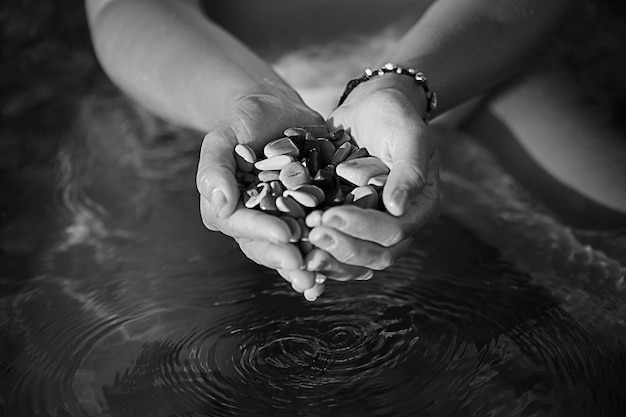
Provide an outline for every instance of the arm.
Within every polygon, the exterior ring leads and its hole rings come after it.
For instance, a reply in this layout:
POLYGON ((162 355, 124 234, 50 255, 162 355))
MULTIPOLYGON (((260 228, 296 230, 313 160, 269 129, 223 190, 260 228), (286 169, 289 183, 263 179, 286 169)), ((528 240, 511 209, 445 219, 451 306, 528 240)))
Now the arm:
POLYGON ((235 175, 236 166, 233 149, 236 144, 254 142, 258 151, 265 141, 275 139, 286 127, 323 123, 321 116, 306 106, 301 99, 271 67, 236 39, 205 17, 195 0, 86 0, 89 21, 96 53, 107 74, 123 91, 151 112, 179 125, 206 132, 200 153, 197 176, 201 215, 206 227, 233 237, 247 256, 258 263, 278 271, 301 293, 314 285, 314 274, 299 269, 303 262, 299 249, 289 243, 290 229, 280 218, 243 208, 235 175))
MULTIPOLYGON (((383 160, 391 170, 383 190, 383 201, 388 214, 341 206, 328 209, 309 234, 309 241, 322 250, 312 251, 306 258, 308 270, 324 272, 338 270, 354 278, 371 276, 369 269, 384 269, 393 263, 409 246, 413 235, 439 215, 439 160, 433 133, 422 120, 426 106, 425 94, 409 76, 389 74, 375 77, 358 85, 331 115, 329 121, 333 126, 348 128, 358 143, 383 160), (363 224, 373 225, 364 229, 363 224)), ((565 0, 439 0, 433 2, 427 11, 391 51, 371 68, 376 69, 388 62, 422 71, 429 79, 430 88, 438 94, 439 102, 435 115, 451 108, 489 89, 518 71, 556 27, 569 1, 565 0)))
POLYGON ((236 100, 247 95, 268 93, 283 96, 296 101, 301 100, 274 71, 271 67, 240 42, 204 16, 197 2, 193 0, 86 0, 87 10, 95 50, 102 66, 113 81, 126 93, 152 112, 176 124, 207 132, 226 114, 236 100))
POLYGON ((523 64, 529 61, 537 50, 555 30, 568 5, 568 0, 440 0, 434 2, 422 17, 399 42, 394 49, 377 64, 391 62, 408 67, 412 67, 428 75, 431 89, 436 92, 440 100, 435 114, 439 114, 483 92, 521 70, 523 64))

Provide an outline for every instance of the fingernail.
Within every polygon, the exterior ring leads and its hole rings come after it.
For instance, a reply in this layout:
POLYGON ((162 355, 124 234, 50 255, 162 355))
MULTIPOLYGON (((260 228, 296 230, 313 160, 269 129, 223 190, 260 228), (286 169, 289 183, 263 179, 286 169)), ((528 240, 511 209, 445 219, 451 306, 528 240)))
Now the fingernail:
POLYGON ((323 293, 325 285, 323 283, 321 284, 317 284, 313 287, 304 291, 304 296, 306 300, 312 302, 317 300, 319 296, 323 293))
POLYGON ((219 217, 220 212, 222 208, 225 204, 226 203, 226 199, 223 193, 220 189, 216 189, 211 193, 210 202, 211 206, 217 216, 219 217))
POLYGON ((320 247, 324 249, 328 248, 334 244, 333 238, 326 234, 322 234, 322 235, 316 238, 314 242, 310 242, 312 243, 316 246, 320 247))
POLYGON ((328 221, 324 222, 324 225, 330 227, 337 228, 341 228, 345 223, 344 219, 341 218, 337 216, 332 216, 328 221))
POLYGON ((326 279, 327 279, 326 276, 318 273, 316 273, 315 280, 316 284, 321 284, 325 283, 326 279))
POLYGON ((318 297, 316 292, 305 290, 304 292, 304 296, 307 301, 312 302, 316 301, 318 297))
POLYGON ((392 195, 392 199, 397 206, 403 212, 406 206, 407 196, 408 198, 406 189, 401 188, 396 190, 395 190, 393 194, 392 195))

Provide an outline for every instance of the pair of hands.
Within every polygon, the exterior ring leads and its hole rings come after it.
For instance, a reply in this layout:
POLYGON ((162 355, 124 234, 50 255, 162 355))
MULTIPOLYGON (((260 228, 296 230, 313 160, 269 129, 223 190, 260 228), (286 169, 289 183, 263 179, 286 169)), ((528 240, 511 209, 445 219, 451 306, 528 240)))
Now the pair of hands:
POLYGON ((202 146, 197 176, 202 219, 206 227, 233 237, 238 243, 245 255, 257 263, 276 270, 299 292, 309 300, 314 300, 324 291, 324 279, 344 280, 369 279, 374 271, 388 268, 408 248, 418 230, 439 216, 439 163, 436 148, 422 119, 423 105, 419 87, 407 84, 397 76, 385 77, 367 82, 356 88, 341 106, 334 110, 326 122, 319 114, 306 106, 297 95, 271 94, 249 94, 236 101, 225 118, 206 135, 202 146), (239 188, 235 178, 236 164, 233 147, 238 143, 246 143, 259 152, 267 142, 280 138, 287 127, 327 124, 332 131, 341 128, 349 131, 357 143, 385 162, 391 169, 382 196, 386 212, 348 205, 328 208, 308 235, 315 248, 303 257, 298 247, 289 242, 290 231, 286 223, 274 216, 244 207, 241 202, 239 188))

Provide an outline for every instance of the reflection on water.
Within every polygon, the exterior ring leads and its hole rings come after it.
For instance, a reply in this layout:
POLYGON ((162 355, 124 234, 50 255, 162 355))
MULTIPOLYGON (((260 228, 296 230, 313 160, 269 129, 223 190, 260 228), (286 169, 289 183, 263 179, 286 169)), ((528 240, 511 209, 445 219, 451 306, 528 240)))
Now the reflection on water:
POLYGON ((197 138, 193 133, 169 130, 116 96, 102 96, 82 101, 77 123, 60 128, 46 158, 5 171, 16 193, 3 227, 3 268, 0 331, 0 409, 5 416, 211 416, 234 415, 530 416, 621 415, 625 399, 623 262, 624 234, 573 233, 541 210, 474 144, 442 132, 444 216, 420 235, 410 252, 390 269, 365 282, 329 283, 325 294, 316 303, 307 303, 273 272, 260 268, 243 257, 232 240, 201 228, 193 179, 197 138))

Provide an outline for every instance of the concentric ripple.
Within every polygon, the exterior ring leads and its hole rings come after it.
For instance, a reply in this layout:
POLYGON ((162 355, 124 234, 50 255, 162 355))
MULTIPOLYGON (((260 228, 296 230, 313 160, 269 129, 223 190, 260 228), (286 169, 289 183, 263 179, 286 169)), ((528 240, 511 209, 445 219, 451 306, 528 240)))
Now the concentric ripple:
MULTIPOLYGON (((213 413, 227 412, 230 408, 246 411, 246 404, 255 404, 249 409, 286 410, 291 406, 330 405, 342 406, 354 400, 360 383, 375 380, 411 356, 410 347, 418 340, 417 331, 408 318, 403 322, 385 315, 388 305, 384 305, 385 299, 372 300, 369 311, 345 309, 350 306, 350 300, 340 300, 311 308, 291 295, 282 294, 282 289, 267 293, 266 297, 276 297, 298 309, 300 314, 285 315, 286 311, 268 311, 265 315, 258 311, 260 300, 242 316, 225 326, 223 321, 195 323, 196 329, 179 338, 168 337, 166 341, 155 341, 143 346, 142 352, 131 367, 117 376, 112 384, 104 388, 105 396, 110 406, 119 401, 128 408, 124 393, 136 392, 147 386, 152 390, 159 390, 159 399, 168 398, 157 406, 173 412, 172 405, 181 402, 176 412, 198 410, 208 406, 213 413), (348 397, 343 397, 340 392, 351 392, 348 397)), ((352 307, 360 307, 361 303, 353 303, 352 307)))
POLYGON ((601 339, 566 314, 551 294, 530 283, 529 277, 498 258, 497 254, 451 223, 441 222, 396 265, 366 282, 328 283, 328 292, 314 303, 307 303, 272 272, 244 263, 225 274, 221 267, 207 276, 198 272, 211 263, 176 269, 161 278, 138 274, 112 277, 118 284, 96 293, 97 283, 68 286, 66 281, 43 279, 14 303, 12 327, 4 327, 24 349, 5 348, 11 368, 4 364, 3 378, 14 382, 6 415, 35 416, 65 413, 74 416, 201 416, 388 415, 392 416, 449 415, 446 410, 454 409, 465 415, 531 415, 539 409, 547 416, 558 412, 555 403, 572 410, 595 401, 615 405, 625 361, 601 339), (441 235, 455 236, 454 246, 463 249, 453 254, 441 235), (41 304, 49 307, 46 321, 39 314, 41 304), (124 289, 144 287, 144 293, 124 289))
MULTIPOLYGON (((365 317, 354 314, 336 315, 330 310, 324 316, 320 315, 300 320, 292 320, 271 328, 260 327, 260 334, 249 334, 243 341, 244 347, 236 367, 242 377, 252 376, 256 380, 271 387, 276 387, 286 391, 298 392, 300 389, 327 388, 329 384, 342 384, 383 373, 394 364, 397 359, 402 358, 403 346, 408 340, 389 340, 385 335, 385 328, 373 318, 365 317)), ((407 327, 403 333, 407 333, 411 330, 407 327)))

